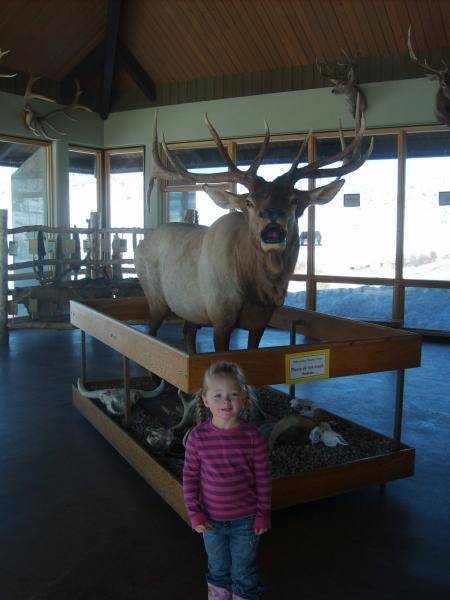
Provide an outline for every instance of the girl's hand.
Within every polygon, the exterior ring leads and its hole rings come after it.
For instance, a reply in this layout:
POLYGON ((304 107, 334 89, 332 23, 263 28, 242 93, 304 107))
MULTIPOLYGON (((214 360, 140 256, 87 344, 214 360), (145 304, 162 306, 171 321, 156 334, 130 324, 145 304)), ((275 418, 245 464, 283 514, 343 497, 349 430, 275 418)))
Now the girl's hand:
POLYGON ((266 529, 254 529, 255 534, 257 535, 261 535, 268 531, 267 527, 266 529))
POLYGON ((208 522, 206 522, 195 527, 194 530, 198 533, 203 533, 209 529, 213 528, 211 523, 207 521, 208 522))

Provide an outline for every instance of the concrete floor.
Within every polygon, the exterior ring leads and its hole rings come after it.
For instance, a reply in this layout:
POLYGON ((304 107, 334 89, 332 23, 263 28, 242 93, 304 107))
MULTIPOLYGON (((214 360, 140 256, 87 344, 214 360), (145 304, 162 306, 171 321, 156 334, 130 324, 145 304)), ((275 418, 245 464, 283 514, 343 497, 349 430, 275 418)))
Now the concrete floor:
MULTIPOLYGON (((72 406, 70 387, 79 374, 79 331, 12 331, 9 348, 0 348, 0 600, 206 600, 203 578, 205 563, 201 540, 128 465, 72 406)), ((261 570, 268 589, 267 599, 335 600, 450 599, 450 446, 448 442, 450 426, 450 345, 424 344, 421 368, 408 371, 406 377, 403 441, 417 449, 415 477, 388 484, 385 495, 380 495, 378 486, 274 513, 273 526, 261 543, 261 570)), ((303 384, 298 393, 343 416, 384 433, 392 433, 394 373, 382 373, 303 384)), ((97 378, 120 376, 121 357, 88 337, 88 362, 96 365, 97 378)), ((166 338, 178 339, 178 333, 167 329, 166 338)))

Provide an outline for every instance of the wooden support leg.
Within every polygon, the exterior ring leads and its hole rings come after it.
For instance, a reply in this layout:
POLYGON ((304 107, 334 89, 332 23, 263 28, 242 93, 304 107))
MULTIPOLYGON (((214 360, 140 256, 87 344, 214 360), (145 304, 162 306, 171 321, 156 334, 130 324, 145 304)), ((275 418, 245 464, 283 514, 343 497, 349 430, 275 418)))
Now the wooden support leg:
POLYGON ((129 364, 129 360, 127 356, 123 356, 123 369, 124 391, 124 399, 125 407, 124 418, 125 426, 128 427, 131 421, 131 413, 130 390, 130 381, 129 364))
POLYGON ((396 382, 396 399, 395 410, 394 433, 395 449, 398 450, 401 444, 402 421, 403 407, 404 384, 405 370, 401 369, 397 371, 396 382))
POLYGON ((81 377, 80 377, 82 385, 85 386, 86 380, 86 353, 85 332, 82 330, 80 330, 81 336, 81 377))
MULTIPOLYGON (((301 324, 305 324, 305 320, 293 320, 291 321, 290 330, 290 345, 295 345, 296 342, 297 326, 301 324)), ((295 397, 296 393, 296 388, 295 384, 291 384, 289 387, 289 396, 292 401, 295 397)))

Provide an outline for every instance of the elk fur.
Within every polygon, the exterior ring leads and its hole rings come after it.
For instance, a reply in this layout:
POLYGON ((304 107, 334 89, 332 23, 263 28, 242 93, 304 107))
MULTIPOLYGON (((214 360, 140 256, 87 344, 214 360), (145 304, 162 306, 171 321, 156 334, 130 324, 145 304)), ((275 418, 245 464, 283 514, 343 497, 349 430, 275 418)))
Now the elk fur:
POLYGON ((227 173, 195 174, 188 172, 170 152, 163 141, 163 148, 172 169, 165 168, 159 156, 156 119, 153 137, 153 174, 151 182, 158 176, 169 180, 211 183, 225 180, 243 183, 250 190, 243 194, 234 194, 210 185, 203 185, 204 191, 222 208, 236 210, 221 217, 209 227, 183 223, 172 223, 163 225, 152 231, 140 242, 135 253, 135 268, 150 309, 150 334, 155 336, 164 318, 172 312, 185 321, 184 334, 188 352, 195 353, 195 336, 197 329, 203 325, 212 325, 214 329, 214 342, 216 351, 228 350, 231 331, 237 327, 249 330, 248 348, 257 348, 265 328, 275 308, 283 304, 288 285, 296 264, 299 250, 299 233, 297 221, 309 205, 330 202, 345 182, 337 179, 326 185, 309 191, 298 190, 294 187, 299 178, 338 177, 356 169, 364 162, 371 150, 362 157, 361 144, 364 120, 352 143, 336 156, 297 168, 306 143, 306 139, 288 171, 270 183, 255 174, 262 161, 270 136, 267 126, 263 147, 247 171, 239 170, 230 158, 217 133, 207 118, 208 127, 229 169, 227 173), (341 167, 322 169, 338 160, 344 163, 341 167))

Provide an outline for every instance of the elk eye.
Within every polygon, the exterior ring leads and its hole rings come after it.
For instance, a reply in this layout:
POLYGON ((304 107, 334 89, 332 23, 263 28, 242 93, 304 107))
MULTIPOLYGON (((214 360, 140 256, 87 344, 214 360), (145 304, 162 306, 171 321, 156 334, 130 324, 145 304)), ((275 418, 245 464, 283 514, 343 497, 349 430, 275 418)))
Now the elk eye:
POLYGON ((254 207, 254 203, 248 198, 246 200, 246 204, 247 208, 252 208, 254 207))

